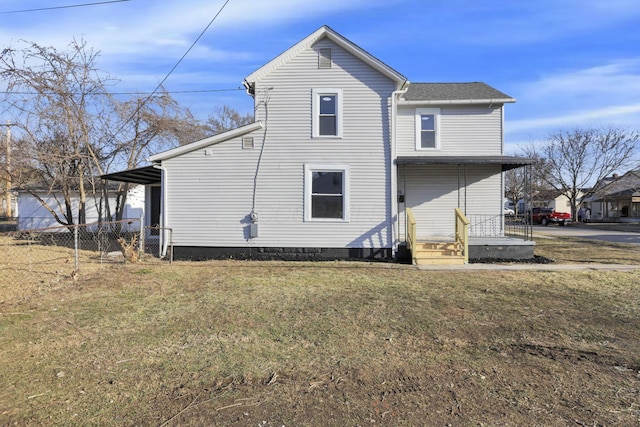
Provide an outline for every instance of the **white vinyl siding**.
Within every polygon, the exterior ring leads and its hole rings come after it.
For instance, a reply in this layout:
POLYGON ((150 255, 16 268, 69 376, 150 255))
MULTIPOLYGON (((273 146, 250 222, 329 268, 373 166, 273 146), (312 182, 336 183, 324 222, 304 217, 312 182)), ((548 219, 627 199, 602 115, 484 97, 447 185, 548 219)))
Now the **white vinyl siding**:
POLYGON ((242 150, 241 137, 209 147, 210 155, 194 151, 163 162, 168 169, 169 221, 175 244, 184 246, 261 247, 385 248, 391 246, 390 211, 390 142, 388 136, 388 99, 395 87, 395 83, 328 40, 324 39, 276 69, 256 84, 256 120, 265 121, 265 127, 245 136, 254 136, 255 150, 242 150), (349 221, 305 221, 305 164, 349 165, 349 221), (313 137, 312 91, 319 88, 338 88, 342 94, 342 139, 313 137), (255 210, 258 214, 259 235, 251 240, 248 230, 257 170, 255 210), (318 49, 331 48, 333 67, 325 69, 318 69, 318 49), (262 148, 264 133, 267 139, 262 148))
POLYGON ((253 133, 256 150, 242 149, 242 137, 230 140, 163 161, 164 165, 167 169, 165 185, 168 198, 167 226, 172 228, 174 244, 178 246, 241 246, 245 244, 249 236, 250 215, 252 208, 253 181, 260 152, 258 144, 262 139, 262 130, 253 133))
POLYGON ((444 107, 439 108, 439 150, 421 150, 417 148, 416 121, 416 112, 421 110, 415 106, 400 105, 398 109, 397 124, 397 156, 422 156, 435 155, 439 156, 460 155, 503 155, 502 130, 502 107, 494 108, 478 106, 472 107, 444 107))
POLYGON ((403 184, 405 191, 406 207, 411 208, 416 219, 418 237, 425 236, 452 236, 454 232, 454 220, 453 209, 459 205, 458 180, 458 167, 435 165, 433 166, 407 166, 403 174, 406 180, 403 184))

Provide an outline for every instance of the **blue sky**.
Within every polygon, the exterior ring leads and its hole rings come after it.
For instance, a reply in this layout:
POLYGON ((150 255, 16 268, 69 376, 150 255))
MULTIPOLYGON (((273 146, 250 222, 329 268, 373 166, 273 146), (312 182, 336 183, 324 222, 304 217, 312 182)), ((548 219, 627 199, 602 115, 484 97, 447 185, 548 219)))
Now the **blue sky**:
MULTIPOLYGON (((483 81, 517 99, 517 103, 506 106, 505 139, 507 154, 515 154, 521 145, 540 140, 557 129, 610 125, 635 129, 640 128, 640 0, 312 0, 230 0, 205 35, 164 84, 168 91, 217 90, 223 91, 173 95, 200 117, 205 118, 217 106, 228 105, 242 112, 251 112, 253 100, 239 88, 244 77, 323 25, 328 25, 414 82, 450 82, 483 81)), ((99 67, 120 81, 114 91, 151 91, 167 74, 224 4, 226 0, 133 0, 108 4, 33 12, 5 13, 19 10, 90 3, 101 0, 3 0, 0 4, 0 48, 21 48, 21 39, 64 49, 73 38, 86 40, 88 46, 100 51, 99 67)))

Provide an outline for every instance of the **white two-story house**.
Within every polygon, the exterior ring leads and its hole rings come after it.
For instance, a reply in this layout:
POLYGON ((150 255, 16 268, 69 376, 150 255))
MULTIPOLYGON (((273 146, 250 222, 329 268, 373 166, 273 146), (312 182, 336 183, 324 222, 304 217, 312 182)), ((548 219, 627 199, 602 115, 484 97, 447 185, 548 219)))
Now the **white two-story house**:
MULTIPOLYGON (((503 156, 504 105, 516 100, 482 83, 439 84, 411 83, 402 75, 325 25, 244 79, 247 94, 255 99, 255 123, 152 156, 149 167, 108 175, 104 178, 148 184, 148 223, 172 229, 170 243, 167 233, 159 233, 164 245, 173 244, 173 257, 189 259, 236 258, 333 259, 340 258, 393 259, 410 257, 407 250, 418 247, 410 241, 455 239, 457 223, 470 222, 470 247, 462 245, 450 253, 472 258, 493 253, 490 247, 496 247, 500 258, 510 258, 502 213, 504 169, 526 165, 526 159, 503 156), (474 238, 474 227, 478 230, 490 221, 490 231, 474 238)), ((532 245, 518 245, 516 257, 528 257, 521 249, 527 247, 532 257, 532 245)))

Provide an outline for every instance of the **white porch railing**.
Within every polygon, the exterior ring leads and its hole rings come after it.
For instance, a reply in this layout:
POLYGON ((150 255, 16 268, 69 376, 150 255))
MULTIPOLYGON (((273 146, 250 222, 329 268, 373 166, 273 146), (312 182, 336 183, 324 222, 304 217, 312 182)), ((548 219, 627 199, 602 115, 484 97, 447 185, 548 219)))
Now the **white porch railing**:
POLYGON ((502 226, 502 216, 497 215, 472 214, 468 216, 470 223, 470 235, 473 237, 499 237, 503 236, 502 226))
POLYGON ((468 216, 470 223, 470 229, 469 233, 471 237, 503 237, 507 235, 513 237, 521 238, 527 240, 531 240, 531 225, 526 223, 524 215, 505 215, 507 216, 496 215, 472 214, 468 216))

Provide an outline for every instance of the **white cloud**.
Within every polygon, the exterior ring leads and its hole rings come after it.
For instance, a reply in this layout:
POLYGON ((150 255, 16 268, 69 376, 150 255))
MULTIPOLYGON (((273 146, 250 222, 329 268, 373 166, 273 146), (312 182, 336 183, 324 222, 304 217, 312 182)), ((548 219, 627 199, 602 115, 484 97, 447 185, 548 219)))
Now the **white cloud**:
POLYGON ((608 124, 616 124, 620 125, 629 124, 632 122, 640 122, 640 103, 630 105, 622 105, 578 111, 558 116, 509 121, 505 130, 507 134, 518 133, 525 131, 556 128, 561 128, 581 126, 605 126, 608 124))
POLYGON ((545 135, 562 128, 583 127, 598 127, 612 125, 624 128, 637 128, 640 121, 640 58, 629 58, 601 64, 592 67, 558 72, 554 74, 548 73, 538 80, 525 83, 513 89, 512 93, 519 100, 516 105, 509 107, 505 131, 509 140, 540 138, 545 135))
POLYGON ((584 99, 596 99, 600 100, 617 99, 640 99, 640 58, 630 58, 604 64, 581 70, 573 70, 545 76, 538 80, 523 87, 524 96, 530 99, 561 99, 569 96, 584 99))
MULTIPOLYGON (((111 5, 68 9, 24 14, 5 15, 1 17, 4 21, 0 27, 0 35, 5 40, 26 39, 40 44, 60 46, 67 43, 73 37, 84 37, 105 53, 138 51, 143 53, 154 46, 187 48, 224 5, 224 0, 184 0, 180 2, 128 2, 111 5)), ((258 28, 273 26, 283 23, 362 7, 369 8, 376 5, 384 5, 385 1, 347 0, 329 0, 308 2, 302 8, 298 0, 236 0, 229 2, 209 29, 209 33, 248 32, 257 35, 258 28)), ((19 3, 2 5, 3 10, 20 9, 19 3)), ((48 2, 31 2, 33 8, 49 6, 48 2)))
MULTIPOLYGON (((225 0, 184 0, 180 2, 134 1, 102 6, 75 8, 53 11, 11 15, 12 19, 0 25, 0 40, 6 40, 14 46, 20 40, 32 41, 44 46, 52 46, 62 49, 74 38, 86 40, 88 46, 100 52, 98 67, 126 81, 131 69, 135 69, 142 82, 159 81, 188 49, 224 4, 225 0)), ((185 72, 192 67, 212 71, 210 82, 216 86, 215 73, 223 74, 219 68, 223 63, 226 74, 234 74, 234 81, 241 81, 245 71, 235 73, 242 64, 262 65, 266 58, 256 58, 268 28, 349 10, 390 5, 388 0, 329 0, 308 2, 301 8, 299 0, 232 0, 224 9, 199 42, 189 53, 180 69, 185 72)), ((268 36, 286 38, 277 42, 281 50, 298 41, 299 36, 288 31, 276 32, 270 31, 268 36)), ((17 2, 6 2, 1 10, 15 10, 25 8, 17 2)), ((30 8, 51 6, 46 1, 30 2, 30 8)), ((273 55, 272 51, 265 56, 268 61, 273 55)), ((139 90, 148 90, 150 85, 139 90)))

